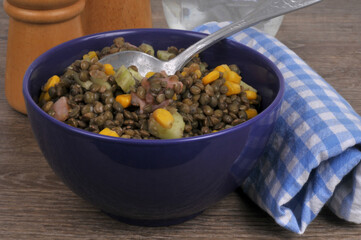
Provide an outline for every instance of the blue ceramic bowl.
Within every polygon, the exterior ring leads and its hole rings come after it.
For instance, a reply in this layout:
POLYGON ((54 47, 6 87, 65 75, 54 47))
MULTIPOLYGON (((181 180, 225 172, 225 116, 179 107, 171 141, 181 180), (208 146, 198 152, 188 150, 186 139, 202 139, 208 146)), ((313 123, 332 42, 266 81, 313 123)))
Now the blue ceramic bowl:
POLYGON ((186 47, 205 36, 204 34, 186 31, 163 29, 137 29, 102 33, 83 37, 62 44, 44 53, 31 64, 24 77, 23 91, 25 98, 27 111, 33 132, 43 154, 51 167, 70 189, 106 213, 121 220, 132 224, 154 226, 169 225, 181 222, 193 217, 237 188, 248 174, 262 152, 278 116, 284 89, 283 79, 277 67, 262 55, 244 45, 225 39, 200 55, 211 67, 221 64, 236 64, 240 67, 244 81, 258 89, 262 97, 262 113, 250 120, 229 129, 206 135, 188 138, 171 140, 138 140, 107 137, 71 127, 49 116, 36 105, 41 87, 51 75, 62 73, 65 68, 90 50, 101 50, 104 46, 111 45, 114 38, 121 36, 128 42, 139 45, 143 42, 153 45, 155 49, 165 49, 169 46, 186 47))

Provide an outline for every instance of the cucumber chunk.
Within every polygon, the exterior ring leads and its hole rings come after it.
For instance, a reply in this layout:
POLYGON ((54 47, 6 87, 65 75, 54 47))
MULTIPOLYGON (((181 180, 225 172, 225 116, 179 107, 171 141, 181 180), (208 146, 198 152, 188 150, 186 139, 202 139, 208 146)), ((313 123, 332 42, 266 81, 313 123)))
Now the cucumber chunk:
POLYGON ((167 61, 175 57, 176 55, 165 50, 158 50, 157 53, 157 58, 158 58, 163 61, 167 61))
POLYGON ((243 90, 244 91, 249 90, 253 91, 257 93, 257 90, 243 81, 241 81, 240 84, 243 90))
POLYGON ((143 52, 148 54, 152 56, 154 56, 155 51, 154 50, 152 46, 148 44, 144 43, 142 43, 139 47, 139 49, 143 52))
POLYGON ((116 82, 126 94, 127 93, 135 86, 135 82, 136 83, 134 78, 128 69, 123 65, 117 70, 117 71, 115 75, 115 80, 116 82))
POLYGON ((106 76, 105 72, 97 70, 93 70, 89 72, 91 77, 90 77, 92 82, 97 84, 101 86, 105 86, 108 91, 111 87, 111 86, 107 81, 107 74, 106 76))
POLYGON ((128 68, 129 71, 133 77, 134 78, 139 82, 141 82, 141 81, 143 78, 138 71, 136 71, 133 69, 132 68, 128 68))
POLYGON ((90 86, 94 83, 92 81, 88 80, 84 82, 80 80, 79 75, 79 73, 78 73, 73 70, 68 70, 68 74, 72 75, 74 79, 79 85, 87 90, 89 90, 90 86))

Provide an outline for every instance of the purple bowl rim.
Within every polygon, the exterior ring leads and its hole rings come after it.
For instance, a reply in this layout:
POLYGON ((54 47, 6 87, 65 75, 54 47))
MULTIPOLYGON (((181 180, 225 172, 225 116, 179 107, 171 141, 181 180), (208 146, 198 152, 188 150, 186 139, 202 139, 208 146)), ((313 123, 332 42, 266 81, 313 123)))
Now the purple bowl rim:
POLYGON ((97 38, 101 36, 111 35, 115 33, 125 33, 123 34, 138 32, 172 32, 183 33, 186 35, 193 35, 203 37, 207 36, 208 34, 193 31, 161 28, 139 28, 135 29, 129 29, 108 31, 87 35, 70 40, 60 44, 48 50, 36 58, 30 65, 26 71, 23 80, 23 92, 24 98, 34 109, 37 112, 45 118, 59 127, 63 128, 68 131, 75 134, 83 135, 90 138, 103 141, 110 141, 116 143, 130 144, 155 145, 176 144, 186 142, 190 142, 210 139, 230 133, 242 128, 244 128, 261 119, 265 115, 266 115, 282 102, 285 88, 284 78, 278 67, 267 57, 255 50, 241 43, 229 39, 225 39, 226 42, 230 41, 232 43, 236 45, 241 45, 251 51, 256 55, 264 60, 269 67, 275 72, 280 86, 277 95, 268 107, 255 117, 240 124, 224 130, 212 133, 191 137, 175 139, 127 139, 107 136, 95 133, 89 132, 85 130, 73 127, 52 117, 43 111, 30 96, 29 89, 30 76, 34 69, 43 58, 55 51, 75 42, 81 41, 83 40, 97 38))

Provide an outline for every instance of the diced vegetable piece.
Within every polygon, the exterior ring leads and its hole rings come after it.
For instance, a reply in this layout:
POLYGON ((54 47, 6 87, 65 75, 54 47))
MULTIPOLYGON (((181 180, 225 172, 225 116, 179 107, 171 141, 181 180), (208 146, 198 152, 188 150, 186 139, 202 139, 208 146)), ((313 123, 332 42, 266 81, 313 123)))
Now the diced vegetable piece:
POLYGON ((89 90, 90 86, 94 83, 92 81, 88 80, 84 82, 80 80, 79 75, 78 73, 73 70, 69 70, 67 71, 72 71, 72 74, 71 74, 76 82, 81 86, 87 90, 89 90))
POLYGON ((97 84, 101 86, 105 86, 108 91, 111 87, 111 86, 107 81, 107 76, 105 72, 98 70, 93 70, 89 72, 90 76, 91 76, 91 80, 92 82, 97 84))
POLYGON ((256 116, 258 113, 256 109, 251 108, 249 109, 248 109, 245 111, 247 116, 247 119, 250 119, 256 116))
POLYGON ((93 81, 92 82, 97 84, 101 86, 105 86, 107 90, 111 89, 111 85, 107 82, 102 80, 103 79, 95 78, 91 80, 93 81))
POLYGON ((53 87, 60 82, 60 80, 59 76, 55 75, 53 76, 52 77, 48 79, 47 83, 44 85, 43 90, 44 92, 48 91, 50 87, 53 87))
POLYGON ((175 57, 176 55, 173 53, 171 53, 165 50, 158 50, 157 53, 157 58, 161 59, 159 60, 167 61, 175 57))
POLYGON ((202 72, 203 73, 206 69, 208 65, 205 63, 201 62, 199 65, 201 73, 202 72))
POLYGON ((39 100, 39 102, 45 101, 49 101, 50 100, 50 96, 47 90, 46 92, 42 92, 40 95, 39 100))
POLYGON ((131 94, 120 94, 122 95, 118 95, 115 100, 120 103, 123 107, 124 108, 126 108, 130 106, 132 97, 131 98, 131 94))
POLYGON ((227 71, 231 71, 231 70, 227 64, 223 64, 218 66, 213 70, 215 70, 223 73, 227 71))
POLYGON ((257 90, 243 81, 241 81, 240 84, 244 91, 249 90, 254 92, 257 93, 257 90))
POLYGON ((236 94, 239 94, 241 92, 241 88, 239 84, 229 81, 226 81, 225 84, 226 87, 227 85, 228 90, 226 94, 228 96, 236 94))
POLYGON ((198 68, 195 72, 196 75, 198 79, 202 76, 202 74, 200 70, 198 68))
POLYGON ((221 74, 217 71, 213 71, 209 73, 204 77, 202 79, 203 84, 206 85, 218 79, 220 75, 221 74))
POLYGON ((63 121, 65 121, 69 116, 69 111, 70 107, 67 102, 68 101, 67 97, 63 96, 62 96, 53 104, 52 109, 53 109, 55 113, 53 117, 58 120, 63 121))
POLYGON ((227 71, 223 73, 223 78, 227 81, 233 82, 239 84, 240 84, 241 80, 241 76, 236 73, 237 72, 231 71, 227 71))
POLYGON ((126 93, 130 91, 133 86, 134 88, 135 82, 136 84, 135 80, 128 69, 123 65, 122 65, 118 70, 115 75, 115 81, 117 82, 118 86, 120 86, 125 93, 126 91, 126 93))
POLYGON ((78 82, 81 86, 87 90, 89 90, 91 85, 93 84, 93 82, 88 80, 88 81, 80 83, 78 82))
POLYGON ((155 72, 148 72, 145 77, 149 78, 155 74, 155 72))
POLYGON ((133 77, 134 78, 138 81, 140 82, 143 78, 138 71, 135 70, 130 67, 128 69, 131 74, 133 77))
POLYGON ((88 55, 91 59, 97 57, 97 55, 95 51, 90 51, 88 54, 88 55))
POLYGON ((89 61, 94 58, 98 59, 97 55, 95 51, 92 51, 88 52, 88 54, 83 55, 83 60, 89 61))
POLYGON ((109 136, 116 137, 120 137, 116 132, 108 128, 104 128, 103 130, 99 132, 99 134, 109 136))
POLYGON ((110 64, 104 64, 103 66, 106 74, 109 75, 114 75, 115 73, 113 66, 110 64))
POLYGON ((152 46, 148 44, 142 43, 139 47, 141 51, 153 56, 154 56, 154 50, 152 46))
POLYGON ((169 139, 182 138, 185 125, 183 118, 178 112, 175 111, 171 113, 174 119, 174 120, 173 124, 171 128, 165 128, 160 125, 155 119, 156 118, 150 117, 150 118, 148 122, 149 128, 150 133, 153 135, 162 139, 169 139))
POLYGON ((245 92, 247 97, 249 100, 253 100, 257 99, 257 93, 253 91, 249 90, 246 90, 245 92))
POLYGON ((171 128, 174 122, 174 119, 171 113, 167 110, 163 108, 158 108, 160 109, 156 109, 153 113, 153 116, 156 121, 164 128, 169 129, 171 128))

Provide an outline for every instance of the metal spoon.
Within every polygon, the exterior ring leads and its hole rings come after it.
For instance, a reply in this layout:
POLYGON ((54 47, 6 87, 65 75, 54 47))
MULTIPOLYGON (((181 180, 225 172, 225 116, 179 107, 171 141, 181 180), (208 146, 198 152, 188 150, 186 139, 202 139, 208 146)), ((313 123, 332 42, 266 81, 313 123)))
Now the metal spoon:
POLYGON ((124 51, 109 55, 106 56, 100 60, 101 64, 109 63, 116 69, 123 65, 127 67, 133 65, 137 67, 139 72, 142 76, 149 72, 159 72, 163 70, 169 75, 173 74, 178 70, 185 66, 191 59, 194 55, 208 48, 223 39, 260 22, 266 20, 297 10, 322 1, 323 0, 265 0, 265 1, 242 19, 227 26, 193 44, 184 51, 174 58, 168 61, 162 61, 148 54, 138 51, 124 51))

